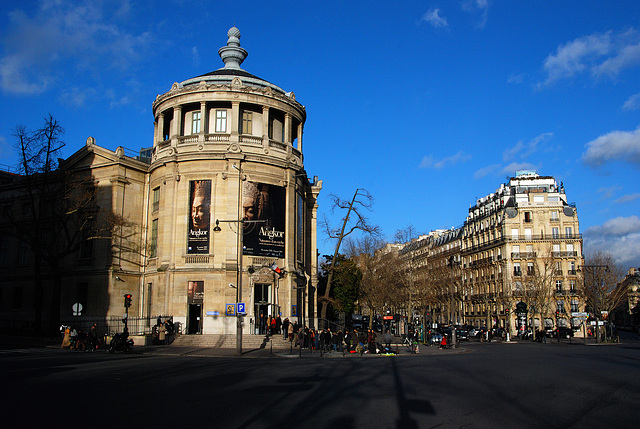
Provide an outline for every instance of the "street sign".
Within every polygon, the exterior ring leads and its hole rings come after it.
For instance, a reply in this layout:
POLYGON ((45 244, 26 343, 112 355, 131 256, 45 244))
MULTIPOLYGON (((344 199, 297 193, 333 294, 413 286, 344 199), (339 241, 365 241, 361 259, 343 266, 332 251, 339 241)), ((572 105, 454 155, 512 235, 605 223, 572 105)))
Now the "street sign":
POLYGON ((588 317, 588 313, 586 312, 572 312, 571 315, 573 317, 588 317))
POLYGON ((76 316, 80 316, 83 309, 83 307, 81 303, 75 303, 72 305, 73 315, 76 316))
POLYGON ((226 304, 226 315, 229 316, 233 316, 236 314, 235 309, 236 309, 236 305, 234 304, 226 304))
POLYGON ((237 313, 240 314, 246 314, 245 307, 245 303, 238 303, 237 306, 237 313))

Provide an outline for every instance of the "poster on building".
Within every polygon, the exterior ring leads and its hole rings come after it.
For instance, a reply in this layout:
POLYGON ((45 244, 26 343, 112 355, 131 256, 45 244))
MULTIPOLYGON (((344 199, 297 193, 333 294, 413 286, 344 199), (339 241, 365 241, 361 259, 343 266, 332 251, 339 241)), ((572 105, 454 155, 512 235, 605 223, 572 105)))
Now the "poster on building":
POLYGON ((188 281, 188 304, 202 304, 204 295, 204 281, 188 281))
POLYGON ((199 181, 190 181, 190 205, 189 203, 190 210, 187 249, 187 254, 209 254, 210 216, 211 194, 211 180, 201 180, 199 181))
POLYGON ((243 243, 245 255, 261 256, 279 258, 284 258, 285 238, 285 188, 271 185, 246 181, 243 185, 243 220, 248 221, 262 221, 260 222, 244 222, 243 227, 243 243))
POLYGON ((296 260, 302 263, 304 260, 303 246, 304 242, 304 200, 301 194, 297 192, 296 197, 296 241, 295 239, 296 247, 296 260))

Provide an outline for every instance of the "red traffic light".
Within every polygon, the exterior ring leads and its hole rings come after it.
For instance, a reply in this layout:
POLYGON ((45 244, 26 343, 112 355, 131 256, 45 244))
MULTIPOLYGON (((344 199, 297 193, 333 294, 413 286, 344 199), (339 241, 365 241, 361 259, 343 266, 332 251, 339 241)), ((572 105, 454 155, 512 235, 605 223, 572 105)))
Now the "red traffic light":
POLYGON ((124 297, 124 307, 126 308, 131 307, 132 298, 132 294, 125 294, 124 297))

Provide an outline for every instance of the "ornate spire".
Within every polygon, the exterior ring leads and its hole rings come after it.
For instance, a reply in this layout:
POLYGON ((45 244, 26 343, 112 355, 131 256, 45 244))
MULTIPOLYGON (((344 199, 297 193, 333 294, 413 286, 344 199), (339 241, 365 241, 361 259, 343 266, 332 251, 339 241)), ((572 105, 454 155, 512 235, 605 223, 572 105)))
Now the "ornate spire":
POLYGON ((235 27, 230 28, 227 34, 228 38, 227 45, 220 48, 218 53, 225 64, 224 68, 236 69, 240 69, 240 65, 248 55, 247 51, 240 47, 240 42, 239 40, 241 36, 240 31, 235 27))

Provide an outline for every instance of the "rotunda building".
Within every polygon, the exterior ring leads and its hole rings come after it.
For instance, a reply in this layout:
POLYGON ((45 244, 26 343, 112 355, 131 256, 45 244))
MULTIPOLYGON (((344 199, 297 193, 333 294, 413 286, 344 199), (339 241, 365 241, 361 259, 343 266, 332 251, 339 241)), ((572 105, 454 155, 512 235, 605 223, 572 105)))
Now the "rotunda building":
POLYGON ((169 91, 158 96, 153 104, 155 131, 148 176, 149 205, 146 212, 147 256, 141 286, 142 314, 170 314, 185 327, 185 333, 235 334, 237 311, 244 312, 243 333, 260 333, 260 316, 278 316, 308 323, 316 314, 317 254, 316 231, 317 198, 323 184, 315 177, 310 181, 304 168, 302 140, 306 111, 293 94, 240 68, 248 52, 240 46, 240 31, 234 27, 228 31, 228 42, 218 51, 225 67, 175 84, 169 91))

